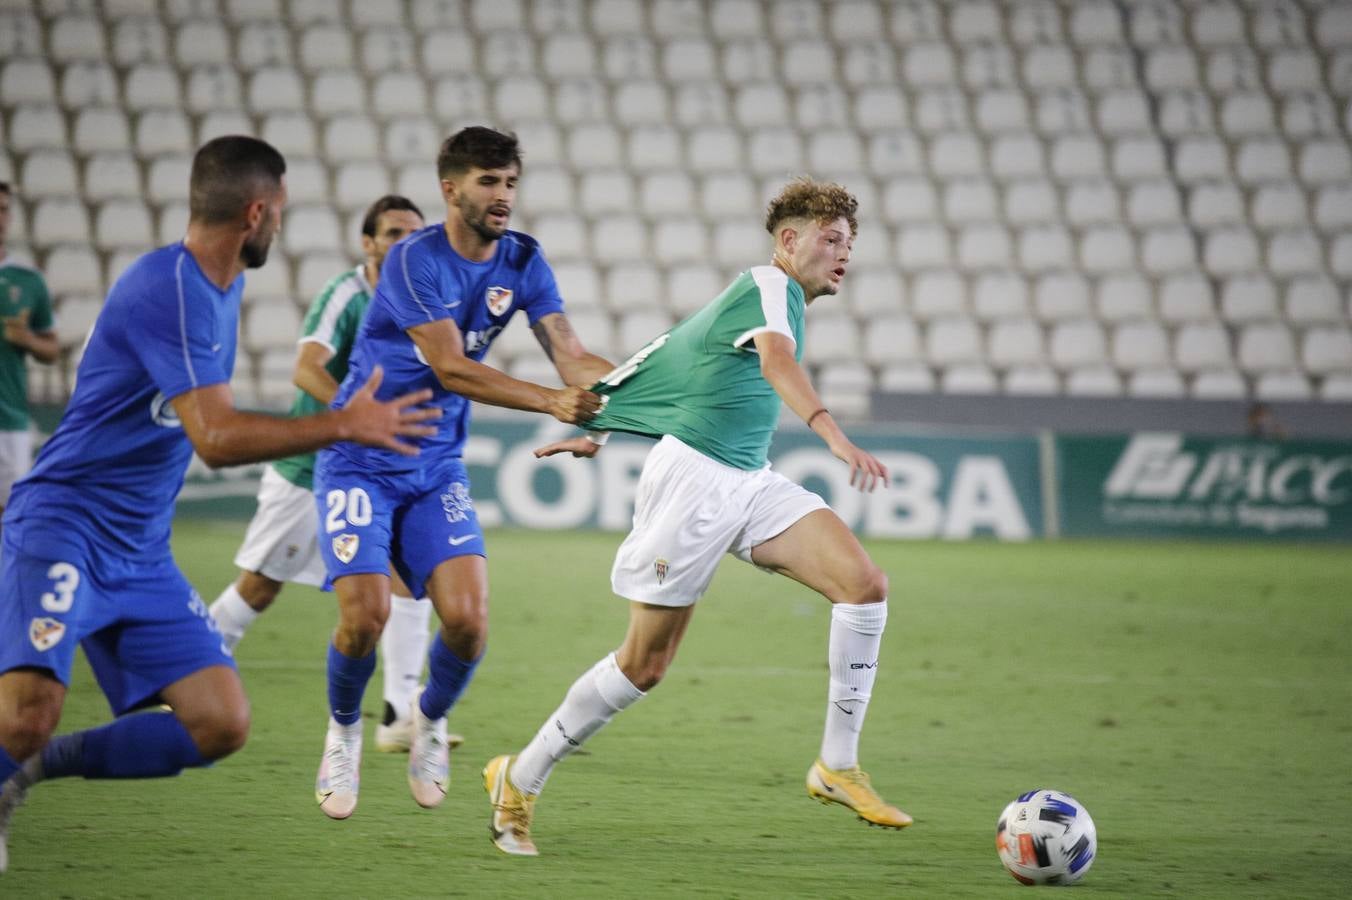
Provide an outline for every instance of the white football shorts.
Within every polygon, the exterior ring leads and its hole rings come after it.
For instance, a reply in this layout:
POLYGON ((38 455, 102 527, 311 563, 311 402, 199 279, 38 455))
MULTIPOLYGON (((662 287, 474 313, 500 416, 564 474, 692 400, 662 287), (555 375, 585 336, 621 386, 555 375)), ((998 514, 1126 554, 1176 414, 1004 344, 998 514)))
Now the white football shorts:
POLYGON ((627 599, 655 605, 678 607, 694 604, 706 590, 725 552, 751 563, 751 549, 777 536, 812 511, 829 507, 823 499, 767 467, 753 471, 739 470, 716 461, 671 436, 664 436, 647 456, 637 488, 633 528, 618 550, 612 572, 612 590, 627 599))
POLYGON ((326 574, 317 543, 317 509, 313 493, 295 485, 280 475, 271 465, 265 467, 257 497, 257 509, 234 561, 241 570, 259 573, 277 582, 291 582, 317 587, 323 586, 326 574))
POLYGON ((0 431, 0 508, 7 506, 10 494, 15 482, 28 472, 31 468, 33 456, 32 449, 32 436, 30 430, 26 429, 21 431, 0 431))

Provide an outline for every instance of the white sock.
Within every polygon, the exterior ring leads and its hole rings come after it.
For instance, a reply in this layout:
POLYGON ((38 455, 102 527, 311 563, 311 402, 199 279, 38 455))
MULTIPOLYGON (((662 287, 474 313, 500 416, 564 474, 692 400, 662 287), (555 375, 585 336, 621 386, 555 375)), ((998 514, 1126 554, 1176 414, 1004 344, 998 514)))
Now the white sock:
POLYGON ((250 607, 232 582, 218 597, 208 609, 222 635, 224 645, 232 652, 243 637, 246 631, 260 614, 250 607))
POLYGON ((520 790, 529 794, 538 794, 556 763, 576 750, 583 742, 607 723, 617 713, 646 695, 632 684, 620 669, 613 651, 581 676, 570 688, 561 706, 548 717, 537 734, 516 758, 510 772, 511 781, 520 790))
POLYGON ((887 603, 885 599, 877 604, 833 604, 828 653, 830 680, 825 729, 821 749, 821 760, 829 769, 843 769, 858 766, 858 743, 877 670, 880 643, 887 617, 887 603))
POLYGON ((416 694, 428 651, 430 634, 428 629, 432 607, 431 600, 392 595, 389 617, 380 639, 379 645, 383 666, 384 698, 394 709, 399 719, 408 716, 412 700, 416 694))

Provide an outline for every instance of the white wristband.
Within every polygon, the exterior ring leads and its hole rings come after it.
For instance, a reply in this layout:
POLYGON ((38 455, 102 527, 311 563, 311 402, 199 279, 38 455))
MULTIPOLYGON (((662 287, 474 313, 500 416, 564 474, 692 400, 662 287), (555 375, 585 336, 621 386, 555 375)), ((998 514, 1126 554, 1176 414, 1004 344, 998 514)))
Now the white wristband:
POLYGON ((602 431, 598 432, 586 432, 586 438, 596 445, 604 445, 608 440, 610 436, 610 432, 606 431, 602 431))

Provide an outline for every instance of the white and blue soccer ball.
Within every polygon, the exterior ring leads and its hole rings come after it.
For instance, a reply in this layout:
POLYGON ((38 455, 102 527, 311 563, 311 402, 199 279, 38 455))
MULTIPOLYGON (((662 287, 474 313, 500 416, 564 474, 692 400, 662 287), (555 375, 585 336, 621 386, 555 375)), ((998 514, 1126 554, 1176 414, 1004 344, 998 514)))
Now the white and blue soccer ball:
POLYGON ((1051 884, 1062 885, 1074 883, 1083 877, 1094 861, 1097 849, 1096 829, 1088 811, 1070 795, 1054 790, 1040 789, 1022 794, 1006 806, 997 823, 996 845, 999 856, 1006 869, 1016 880, 1029 885, 1051 884))

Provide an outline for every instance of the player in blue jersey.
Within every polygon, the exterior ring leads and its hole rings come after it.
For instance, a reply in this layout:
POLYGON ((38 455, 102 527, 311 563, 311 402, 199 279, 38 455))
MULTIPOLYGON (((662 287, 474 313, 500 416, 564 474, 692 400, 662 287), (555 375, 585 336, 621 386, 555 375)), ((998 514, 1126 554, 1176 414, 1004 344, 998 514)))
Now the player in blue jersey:
POLYGON ((430 435, 438 410, 414 408, 431 396, 421 389, 388 402, 376 401, 380 371, 349 392, 343 408, 295 420, 237 411, 228 385, 235 359, 243 270, 264 265, 286 201, 285 162, 276 149, 254 138, 227 136, 206 143, 194 157, 190 178, 190 217, 186 239, 138 258, 114 284, 88 341, 70 404, 31 472, 16 485, 5 513, 0 569, 0 870, 6 867, 9 819, 33 782, 52 777, 125 778, 165 776, 224 757, 244 745, 250 713, 240 679, 201 600, 175 565, 169 550, 174 501, 194 450, 213 467, 279 458, 346 440, 379 447, 399 460, 418 451, 400 438, 430 435), (78 642, 117 718, 103 727, 55 737, 78 642), (121 714, 163 702, 172 710, 121 714))
POLYGON ((586 351, 569 325, 552 272, 534 239, 507 228, 522 169, 516 137, 479 126, 454 133, 443 145, 436 162, 447 213, 446 221, 415 232, 391 249, 350 359, 350 370, 334 403, 343 403, 377 365, 387 373, 381 394, 429 388, 443 413, 435 437, 420 442, 422 456, 416 460, 344 442, 318 454, 314 493, 319 507, 321 552, 339 600, 340 620, 328 653, 329 726, 316 784, 316 798, 326 816, 342 819, 352 814, 357 802, 362 735, 360 703, 375 664, 375 648, 390 609, 389 561, 417 596, 429 595, 442 624, 430 651, 427 685, 412 706, 414 727, 407 780, 417 804, 433 808, 444 798, 449 772, 445 715, 469 681, 484 650, 487 624, 487 574, 484 540, 471 500, 462 451, 468 428, 470 401, 545 413, 570 424, 590 420, 600 407, 600 397, 582 388, 612 369, 611 363, 586 351), (480 363, 493 340, 517 310, 522 310, 567 387, 555 389, 517 380, 480 363))

